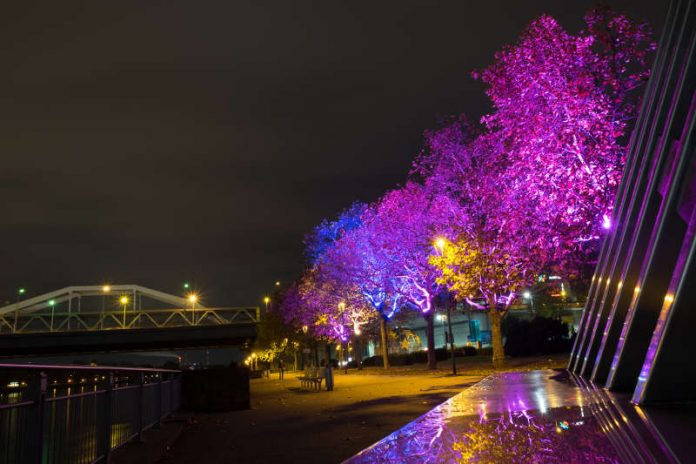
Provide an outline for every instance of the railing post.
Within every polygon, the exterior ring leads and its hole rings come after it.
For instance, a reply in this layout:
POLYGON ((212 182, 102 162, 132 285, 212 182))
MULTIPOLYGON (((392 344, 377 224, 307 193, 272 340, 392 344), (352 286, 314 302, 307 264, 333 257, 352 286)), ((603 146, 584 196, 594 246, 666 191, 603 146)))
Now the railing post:
POLYGON ((136 404, 136 418, 137 436, 136 440, 139 442, 143 441, 142 437, 143 427, 143 417, 144 389, 144 373, 140 372, 138 375, 138 385, 137 394, 138 396, 136 404))
POLYGON ((109 372, 105 381, 104 392, 104 400, 102 404, 102 410, 100 415, 102 419, 98 426, 98 439, 97 448, 98 456, 103 456, 104 458, 103 462, 107 464, 111 462, 111 432, 112 412, 113 376, 113 372, 109 372))
POLYGON ((157 391, 156 400, 156 417, 157 419, 156 426, 161 426, 162 412, 162 402, 163 398, 162 391, 162 387, 163 373, 158 373, 157 391))
POLYGON ((39 375, 39 379, 34 392, 34 399, 36 407, 35 423, 34 438, 35 442, 33 447, 34 453, 34 457, 33 462, 40 463, 42 462, 44 442, 43 444, 45 400, 47 388, 47 376, 45 372, 41 372, 39 375))

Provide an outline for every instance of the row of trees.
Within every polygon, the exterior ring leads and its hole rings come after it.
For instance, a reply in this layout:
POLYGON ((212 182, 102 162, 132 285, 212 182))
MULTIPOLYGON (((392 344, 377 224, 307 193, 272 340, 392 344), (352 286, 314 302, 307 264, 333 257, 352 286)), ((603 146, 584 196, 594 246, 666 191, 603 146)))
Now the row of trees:
POLYGON ((636 91, 648 77, 646 59, 653 47, 646 25, 632 22, 624 16, 604 9, 591 11, 586 17, 586 27, 577 34, 569 34, 550 16, 541 16, 528 26, 516 44, 507 46, 495 55, 494 64, 473 76, 485 83, 493 108, 477 127, 463 115, 445 119, 437 129, 424 132, 424 148, 415 159, 407 182, 371 204, 355 203, 333 220, 323 220, 304 240, 310 265, 297 284, 287 291, 279 310, 285 323, 314 336, 342 342, 359 336, 365 326, 379 320, 384 363, 387 368, 387 325, 397 311, 415 310, 426 319, 429 367, 435 368, 433 326, 434 300, 444 293, 490 313, 494 366, 501 366, 504 356, 500 324, 515 296, 546 270, 561 271, 568 279, 583 279, 592 268, 602 231, 611 228, 613 203, 625 159, 628 127, 636 112, 636 91))

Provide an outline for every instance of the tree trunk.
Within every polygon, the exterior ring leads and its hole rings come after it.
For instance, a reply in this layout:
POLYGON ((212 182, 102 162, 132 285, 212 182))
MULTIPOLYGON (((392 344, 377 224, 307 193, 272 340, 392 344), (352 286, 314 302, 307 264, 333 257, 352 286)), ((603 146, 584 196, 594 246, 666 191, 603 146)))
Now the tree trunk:
POLYGON ((502 315, 495 306, 489 304, 489 318, 491 326, 491 338, 493 350, 492 362, 495 369, 504 367, 505 361, 505 357, 501 327, 502 315))
POLYGON ((362 342, 359 335, 354 335, 353 350, 354 350, 355 358, 357 365, 357 370, 362 370, 363 366, 362 365, 362 342))
POLYGON ((428 361, 427 366, 428 369, 433 370, 437 368, 437 362, 435 350, 434 329, 434 323, 433 310, 424 315, 427 323, 426 327, 427 347, 427 357, 428 361))
POLYGON ((380 320, 381 349, 383 360, 383 366, 385 369, 389 369, 388 350, 388 341, 387 332, 386 317, 381 315, 380 320))

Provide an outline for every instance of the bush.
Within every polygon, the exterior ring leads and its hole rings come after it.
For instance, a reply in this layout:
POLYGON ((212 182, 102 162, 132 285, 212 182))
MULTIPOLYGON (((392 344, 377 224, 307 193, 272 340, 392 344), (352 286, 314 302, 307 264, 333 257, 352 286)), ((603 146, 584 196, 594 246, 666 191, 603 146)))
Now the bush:
POLYGON ((568 325, 560 320, 538 316, 531 320, 524 320, 512 317, 504 319, 502 326, 503 335, 506 339, 505 344, 506 354, 510 356, 526 356, 556 353, 570 351, 572 344, 572 340, 568 335, 568 325))

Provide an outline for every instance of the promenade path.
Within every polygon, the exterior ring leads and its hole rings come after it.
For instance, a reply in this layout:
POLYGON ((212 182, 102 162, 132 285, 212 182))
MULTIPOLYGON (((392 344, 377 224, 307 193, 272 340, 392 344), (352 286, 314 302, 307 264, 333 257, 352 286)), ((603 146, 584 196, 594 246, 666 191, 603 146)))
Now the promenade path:
MULTIPOLYGON (((358 372, 352 369, 347 375, 336 371, 334 392, 305 392, 300 390, 298 381, 292 372, 287 373, 284 381, 277 380, 277 375, 268 379, 251 380, 252 410, 196 415, 193 421, 179 437, 172 448, 159 462, 169 464, 203 462, 207 464, 222 463, 261 463, 272 462, 295 463, 333 463, 340 462, 372 444, 495 371, 487 367, 491 358, 481 360, 464 358, 459 363, 464 375, 452 376, 447 374, 447 363, 440 362, 441 369, 433 372, 426 371, 423 366, 398 367, 386 372, 380 369, 372 368, 358 372)), ((507 370, 523 370, 564 367, 565 357, 556 357, 550 360, 545 358, 511 360, 507 370)))

